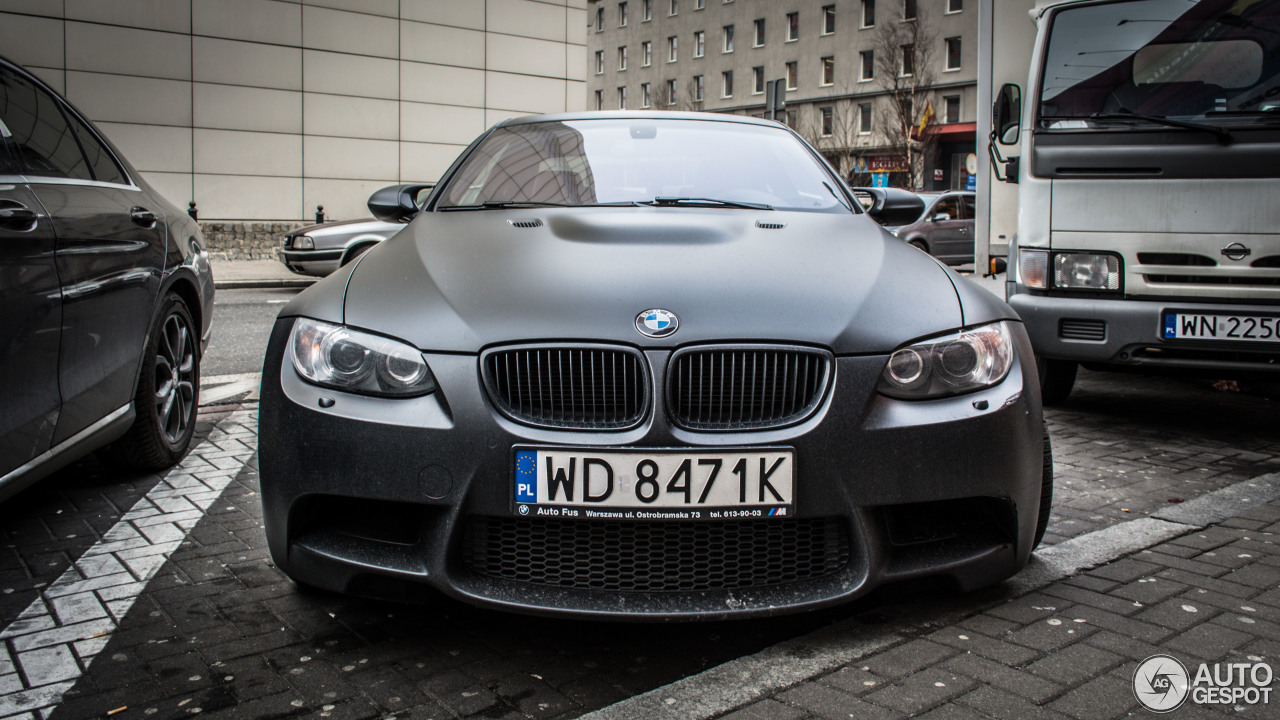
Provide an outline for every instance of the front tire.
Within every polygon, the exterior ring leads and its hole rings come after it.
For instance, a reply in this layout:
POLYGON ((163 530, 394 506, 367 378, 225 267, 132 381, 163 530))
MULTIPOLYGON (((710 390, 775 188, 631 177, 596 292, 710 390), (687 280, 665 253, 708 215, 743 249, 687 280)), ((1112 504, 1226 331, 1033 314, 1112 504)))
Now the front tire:
POLYGON ((1054 476, 1051 443, 1046 427, 1043 432, 1042 481, 1042 487, 1035 533, 1032 546, 1033 551, 1040 545, 1046 531, 1051 511, 1053 492, 1053 482, 1054 476))
POLYGON ((174 292, 165 297, 150 333, 134 399, 135 421, 124 436, 108 447, 107 452, 110 459, 118 464, 142 471, 153 471, 172 466, 186 453, 194 432, 198 407, 199 379, 199 358, 198 337, 191 314, 182 298, 174 292))
POLYGON ((1072 391, 1076 377, 1078 368, 1077 363, 1073 361, 1049 359, 1036 357, 1042 395, 1042 403, 1047 406, 1057 405, 1066 401, 1072 391))
POLYGON ((909 244, 926 253, 927 254, 929 253, 929 249, 924 241, 917 239, 909 241, 909 244))

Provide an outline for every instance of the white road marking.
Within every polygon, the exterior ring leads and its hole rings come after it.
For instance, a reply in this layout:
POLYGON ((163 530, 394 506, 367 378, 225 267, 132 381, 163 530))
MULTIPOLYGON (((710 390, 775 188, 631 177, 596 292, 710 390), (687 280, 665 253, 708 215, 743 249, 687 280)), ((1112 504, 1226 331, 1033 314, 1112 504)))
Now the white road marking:
POLYGON ((207 438, 195 448, 69 568, 0 633, 0 717, 47 717, 104 647, 147 584, 256 451, 255 412, 241 410, 218 422, 207 438))

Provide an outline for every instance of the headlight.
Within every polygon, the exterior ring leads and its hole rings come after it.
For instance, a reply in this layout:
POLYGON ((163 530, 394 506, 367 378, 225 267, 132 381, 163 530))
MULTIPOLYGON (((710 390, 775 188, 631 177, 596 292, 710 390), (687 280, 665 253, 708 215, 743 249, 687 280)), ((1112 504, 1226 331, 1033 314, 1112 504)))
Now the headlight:
POLYGON ((305 250, 313 250, 315 246, 314 241, 311 237, 303 235, 294 237, 293 247, 296 249, 305 250))
POLYGON ((889 357, 878 385, 878 391, 887 396, 905 399, 925 399, 965 393, 994 385, 1005 378, 1013 362, 1013 344, 1006 322, 998 322, 898 349, 889 357))
POLYGON ((1066 289, 1107 290, 1119 290, 1119 260, 1115 255, 1079 253, 1059 253, 1054 255, 1054 287, 1066 289))
POLYGON ((1019 253, 1019 274, 1023 285, 1029 288, 1118 292, 1121 288, 1120 272, 1121 268, 1120 258, 1112 254, 1076 252, 1058 252, 1022 249, 1019 253))
POLYGON ((289 354, 295 369, 305 380, 319 385, 359 394, 398 397, 423 395, 435 390, 434 378, 420 352, 411 346, 395 340, 305 318, 297 318, 291 332, 289 354))

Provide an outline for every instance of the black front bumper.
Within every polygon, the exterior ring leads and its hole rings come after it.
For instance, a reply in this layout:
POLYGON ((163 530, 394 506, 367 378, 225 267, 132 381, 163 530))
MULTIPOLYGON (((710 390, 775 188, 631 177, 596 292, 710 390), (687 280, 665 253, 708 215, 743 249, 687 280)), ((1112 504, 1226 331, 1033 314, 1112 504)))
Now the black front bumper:
MULTIPOLYGON (((931 576, 947 577, 963 590, 994 584, 1018 571, 1029 557, 1040 493, 1043 425, 1037 392, 1022 392, 1035 367, 1025 333, 1015 332, 1020 360, 1003 383, 978 393, 928 402, 901 402, 873 393, 884 356, 838 358, 834 385, 816 414, 801 424, 778 430, 725 433, 695 433, 671 426, 657 396, 644 424, 630 431, 602 433, 542 430, 510 422, 493 409, 484 391, 477 356, 427 355, 441 391, 423 398, 396 401, 353 396, 305 384, 282 355, 292 319, 277 322, 264 366, 259 437, 264 523, 272 556, 279 567, 300 582, 354 594, 411 598, 430 588, 473 603, 532 613, 567 613, 626 620, 712 619, 793 612, 847 601, 887 582, 931 576), (679 448, 787 446, 796 452, 796 494, 792 518, 740 521, 638 521, 520 518, 514 514, 511 449, 515 445, 679 448), (586 570, 574 570, 564 547, 579 547, 586 570)), ((660 388, 667 351, 645 353, 660 388)))

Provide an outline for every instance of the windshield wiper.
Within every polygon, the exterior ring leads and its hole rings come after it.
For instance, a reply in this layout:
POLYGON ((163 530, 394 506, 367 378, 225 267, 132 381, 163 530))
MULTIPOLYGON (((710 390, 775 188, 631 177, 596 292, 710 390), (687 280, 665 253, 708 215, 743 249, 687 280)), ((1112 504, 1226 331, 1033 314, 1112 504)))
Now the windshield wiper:
POLYGON ((772 206, 765 204, 743 202, 710 198, 688 197, 658 196, 652 201, 645 204, 663 207, 692 206, 708 206, 763 210, 773 210, 772 206))
POLYGON ((1087 117, 1091 120, 1139 120, 1174 127, 1210 133, 1216 136, 1220 144, 1229 145, 1233 139, 1230 131, 1223 127, 1212 125, 1172 119, 1164 116, 1142 114, 1125 111, 1123 112, 1095 113, 1087 117))
POLYGON ((487 201, 475 204, 455 205, 440 206, 439 209, 443 211, 464 210, 479 210, 513 208, 550 207, 569 207, 571 204, 563 203, 509 200, 505 201, 487 201))

